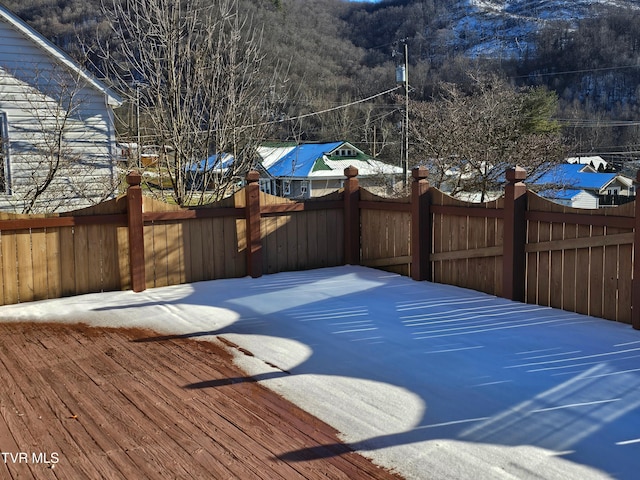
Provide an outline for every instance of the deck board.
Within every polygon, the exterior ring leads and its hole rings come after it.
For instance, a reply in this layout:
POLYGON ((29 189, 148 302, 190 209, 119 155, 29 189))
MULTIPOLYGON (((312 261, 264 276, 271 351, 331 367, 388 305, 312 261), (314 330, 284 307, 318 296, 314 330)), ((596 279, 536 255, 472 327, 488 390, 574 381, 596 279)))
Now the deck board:
POLYGON ((392 479, 398 477, 374 465, 370 461, 340 445, 336 431, 254 381, 234 366, 229 352, 216 344, 177 337, 163 337, 149 331, 93 328, 80 325, 0 323, 0 446, 2 452, 27 453, 30 461, 21 463, 0 462, 0 478, 17 479, 64 478, 134 478, 351 479, 355 478, 392 479), (299 459, 290 452, 326 449, 329 454, 299 459), (31 455, 45 453, 51 463, 35 463, 31 455), (51 462, 54 453, 58 455, 58 463, 51 462))

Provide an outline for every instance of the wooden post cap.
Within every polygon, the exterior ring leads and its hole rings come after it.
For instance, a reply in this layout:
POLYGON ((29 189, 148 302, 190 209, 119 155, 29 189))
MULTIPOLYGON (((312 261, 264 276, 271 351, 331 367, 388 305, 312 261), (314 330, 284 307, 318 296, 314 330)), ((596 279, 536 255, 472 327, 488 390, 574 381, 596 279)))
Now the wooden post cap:
POLYGON ((516 166, 516 167, 508 169, 506 172, 506 177, 507 181, 511 183, 515 183, 526 179, 526 171, 524 168, 516 166))
POLYGON ((412 178, 415 180, 419 180, 428 178, 429 172, 427 168, 423 166, 418 166, 420 167, 414 167, 412 170, 412 178))
POLYGON ((142 177, 140 173, 136 171, 130 171, 126 176, 126 181, 129 186, 137 186, 141 184, 141 181, 142 177))
POLYGON ((358 174, 358 169, 355 167, 351 165, 350 166, 344 169, 344 175, 348 178, 352 178, 357 176, 358 174))
POLYGON ((249 183, 254 183, 259 181, 260 175, 258 171, 254 170, 249 170, 251 171, 248 171, 245 177, 246 181, 249 183))

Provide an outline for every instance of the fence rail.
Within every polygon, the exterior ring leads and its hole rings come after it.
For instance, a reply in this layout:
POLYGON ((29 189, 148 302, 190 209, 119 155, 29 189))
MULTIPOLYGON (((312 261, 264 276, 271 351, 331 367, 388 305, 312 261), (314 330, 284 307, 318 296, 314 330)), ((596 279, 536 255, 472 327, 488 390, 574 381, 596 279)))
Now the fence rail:
POLYGON ((526 190, 524 171, 518 168, 508 171, 504 197, 496 201, 476 205, 454 199, 428 185, 426 169, 414 168, 411 196, 399 199, 385 199, 359 188, 356 168, 345 169, 345 189, 325 197, 299 202, 260 193, 257 172, 247 174, 247 186, 233 196, 208 206, 184 209, 142 197, 139 174, 129 174, 127 195, 87 209, 56 215, 24 215, 0 214, 0 302, 6 304, 94 292, 125 289, 141 291, 147 288, 215 279, 358 263, 407 275, 417 280, 427 280, 470 288, 519 301, 544 305, 628 323, 640 330, 640 261, 640 208, 637 201, 614 208, 599 210, 579 210, 555 204, 526 190))

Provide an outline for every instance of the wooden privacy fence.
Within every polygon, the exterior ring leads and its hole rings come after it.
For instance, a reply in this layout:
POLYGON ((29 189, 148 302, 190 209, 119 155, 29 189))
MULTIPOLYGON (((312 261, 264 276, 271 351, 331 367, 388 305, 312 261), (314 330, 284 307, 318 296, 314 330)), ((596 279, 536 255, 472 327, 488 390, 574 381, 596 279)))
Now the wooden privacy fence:
POLYGON ((345 168, 345 189, 325 197, 299 202, 268 195, 259 190, 257 171, 247 174, 247 186, 231 197, 211 205, 195 208, 181 208, 143 197, 138 173, 127 176, 129 187, 126 195, 87 209, 64 214, 35 216, 0 214, 0 300, 5 304, 86 293, 125 289, 141 291, 147 288, 206 280, 350 264, 360 264, 410 275, 413 279, 452 284, 519 301, 555 307, 632 324, 640 330, 640 262, 634 262, 640 253, 640 208, 636 202, 609 209, 579 210, 555 204, 526 190, 524 170, 517 168, 508 171, 504 196, 497 201, 474 204, 453 199, 428 185, 426 168, 413 169, 410 197, 386 200, 358 187, 356 168, 345 168))

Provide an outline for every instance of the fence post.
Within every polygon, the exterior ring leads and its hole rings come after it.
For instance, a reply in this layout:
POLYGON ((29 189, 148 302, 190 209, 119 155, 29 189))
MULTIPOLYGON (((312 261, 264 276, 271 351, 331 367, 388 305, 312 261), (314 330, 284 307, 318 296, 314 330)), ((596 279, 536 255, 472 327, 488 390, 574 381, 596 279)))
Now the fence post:
POLYGON ((505 188, 504 209, 503 262, 503 282, 502 297, 516 301, 525 302, 525 275, 526 261, 525 254, 526 232, 526 185, 522 182, 526 177, 526 171, 520 167, 508 169, 506 173, 507 184, 505 188))
POLYGON ((127 191, 127 208, 128 228, 129 252, 131 287, 134 292, 143 292, 146 288, 144 238, 143 226, 144 228, 141 182, 141 175, 137 172, 130 172, 126 177, 127 184, 129 185, 127 191))
POLYGON ((246 233, 247 273, 253 278, 257 278, 262 276, 262 251, 261 228, 260 196, 259 181, 259 172, 252 170, 246 174, 245 201, 246 233))
MULTIPOLYGON (((632 322, 632 327, 637 330, 640 330, 640 197, 636 192, 635 207, 634 240, 633 247, 633 269, 632 292, 632 300, 631 298, 632 308, 631 314, 632 322)), ((636 181, 640 181, 640 169, 636 176, 636 181)))
POLYGON ((432 274, 430 261, 431 247, 431 222, 430 207, 428 173, 428 169, 424 167, 414 167, 412 171, 411 200, 411 276, 413 280, 420 281, 424 280, 431 281, 432 274))
POLYGON ((359 188, 359 182, 357 178, 358 170, 354 166, 350 166, 344 169, 344 174, 347 178, 344 185, 344 252, 345 264, 352 265, 360 265, 360 227, 359 204, 360 193, 359 188))

